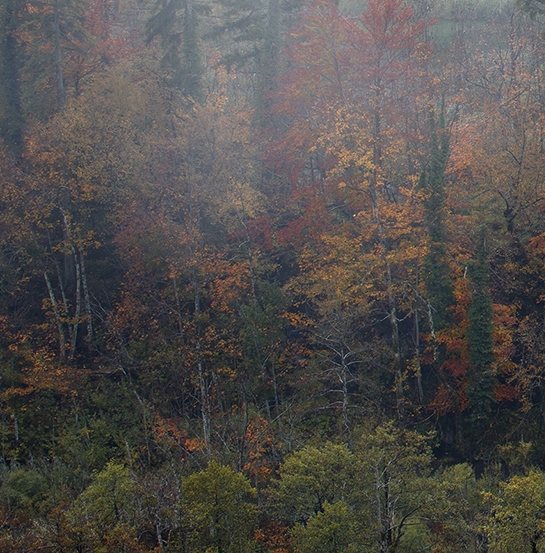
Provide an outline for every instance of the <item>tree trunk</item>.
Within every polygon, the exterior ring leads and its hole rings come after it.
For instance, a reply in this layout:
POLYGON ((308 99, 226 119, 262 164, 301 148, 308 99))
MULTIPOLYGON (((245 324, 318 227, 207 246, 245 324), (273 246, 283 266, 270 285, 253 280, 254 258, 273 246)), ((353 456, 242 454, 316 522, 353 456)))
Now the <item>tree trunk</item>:
MULTIPOLYGON (((202 345, 199 337, 195 347, 197 362, 201 402, 201 413, 203 428, 203 437, 208 459, 212 458, 211 445, 210 403, 210 400, 201 352, 202 345)), ((194 306, 195 317, 197 318, 201 315, 199 283, 197 271, 194 267, 193 274, 194 306)))
POLYGON ((61 362, 66 362, 66 341, 63 328, 62 321, 53 288, 50 281, 46 271, 43 271, 44 277, 47 287, 55 318, 57 323, 59 339, 59 355, 61 362))

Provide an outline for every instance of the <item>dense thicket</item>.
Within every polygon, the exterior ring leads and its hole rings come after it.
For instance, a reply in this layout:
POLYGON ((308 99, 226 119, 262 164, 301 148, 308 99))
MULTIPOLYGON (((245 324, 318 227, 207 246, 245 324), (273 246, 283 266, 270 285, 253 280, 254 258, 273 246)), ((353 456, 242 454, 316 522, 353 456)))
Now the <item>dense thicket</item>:
POLYGON ((218 1, 8 0, 0 10, 0 551, 103 552, 287 552, 540 551, 543 547, 545 288, 544 39, 541 3, 369 0, 364 4, 315 0, 305 3, 218 1))

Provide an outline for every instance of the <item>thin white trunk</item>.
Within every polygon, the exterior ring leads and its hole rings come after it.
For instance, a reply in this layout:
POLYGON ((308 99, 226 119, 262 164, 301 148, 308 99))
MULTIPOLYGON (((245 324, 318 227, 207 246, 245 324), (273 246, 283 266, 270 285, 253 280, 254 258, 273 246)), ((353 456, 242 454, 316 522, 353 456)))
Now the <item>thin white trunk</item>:
POLYGON ((343 398, 342 403, 343 421, 348 438, 351 434, 349 420, 349 406, 348 383, 348 371, 343 358, 342 363, 341 378, 342 390, 342 394, 343 398))
POLYGON ((46 271, 44 271, 44 277, 47 287, 54 314, 57 324, 58 328, 59 342, 59 354, 61 361, 65 362, 66 358, 66 344, 64 332, 61 318, 56 298, 50 281, 46 271))
POLYGON ((76 301, 75 312, 72 327, 72 334, 70 354, 70 360, 74 359, 76 350, 78 333, 79 323, 81 315, 81 272, 80 265, 77 258, 77 254, 75 248, 71 246, 75 264, 76 274, 76 301))
POLYGON ((419 318, 418 309, 415 309, 415 345, 416 361, 417 365, 416 370, 416 375, 418 395, 420 403, 422 403, 424 397, 422 379, 421 361, 420 354, 419 318))
MULTIPOLYGON (((210 401, 203 362, 201 354, 201 343, 199 337, 195 348, 196 352, 201 402, 201 412, 203 427, 203 437, 208 459, 212 458, 211 445, 211 435, 210 412, 210 401)), ((199 317, 201 313, 200 304, 200 294, 198 277, 196 267, 193 272, 193 274, 194 306, 195 317, 199 317)))
MULTIPOLYGON (((65 291, 63 279, 62 275, 61 270, 57 261, 54 256, 52 256, 56 269, 58 282, 61 295, 64 312, 64 316, 65 320, 69 320, 69 309, 67 297, 65 291)), ((72 328, 70 324, 67 324, 68 331, 70 344, 72 340, 72 328)))
POLYGON ((90 297, 87 278, 83 253, 81 251, 79 257, 80 260, 81 274, 86 314, 87 312, 87 338, 89 343, 92 342, 93 336, 93 330, 92 317, 90 297))
POLYGON ((399 417, 404 417, 404 400, 403 379, 402 360, 400 339, 397 312, 393 290, 393 281, 390 261, 388 259, 387 264, 387 277, 389 312, 389 319, 391 327, 392 337, 392 343, 395 359, 395 373, 396 383, 395 387, 396 393, 396 400, 399 417))
POLYGON ((176 276, 173 274, 173 283, 175 295, 176 309, 178 328, 180 339, 183 340, 184 338, 183 324, 181 310, 181 306, 178 289, 176 276))

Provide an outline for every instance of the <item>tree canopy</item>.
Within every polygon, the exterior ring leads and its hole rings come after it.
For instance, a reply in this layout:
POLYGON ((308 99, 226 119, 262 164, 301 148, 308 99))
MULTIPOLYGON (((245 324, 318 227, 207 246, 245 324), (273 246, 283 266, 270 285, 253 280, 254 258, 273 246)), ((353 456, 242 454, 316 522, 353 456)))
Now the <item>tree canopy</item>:
POLYGON ((544 466, 545 260, 545 127, 543 2, 372 0, 367 2, 184 0, 5 0, 0 7, 0 552, 294 552, 540 551, 543 547, 540 487, 544 466))

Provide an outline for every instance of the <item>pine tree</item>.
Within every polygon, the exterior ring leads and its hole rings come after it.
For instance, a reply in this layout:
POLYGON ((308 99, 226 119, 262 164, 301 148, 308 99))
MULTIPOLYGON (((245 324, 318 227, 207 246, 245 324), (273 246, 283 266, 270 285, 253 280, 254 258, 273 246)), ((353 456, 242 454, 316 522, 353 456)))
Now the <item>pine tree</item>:
POLYGON ((200 46, 200 39, 198 33, 198 26, 192 0, 185 0, 184 31, 182 46, 182 64, 180 72, 175 78, 175 82, 179 82, 179 86, 184 96, 192 99, 197 102, 202 103, 204 99, 204 87, 203 83, 204 71, 200 46))
POLYGON ((475 422, 487 418, 490 412, 493 400, 493 393, 496 381, 492 366, 494 360, 493 345, 492 301, 489 289, 489 274, 484 241, 483 239, 478 251, 476 262, 471 266, 470 275, 473 286, 472 301, 468 314, 469 320, 469 326, 467 336, 470 353, 470 361, 473 371, 470 375, 470 382, 466 391, 471 407, 471 417, 475 422))
POLYGON ((272 98, 278 77, 281 73, 282 53, 287 31, 293 22, 294 14, 298 13, 302 4, 301 0, 217 0, 220 11, 219 24, 214 25, 206 37, 214 39, 223 39, 221 54, 221 63, 228 67, 243 67, 255 77, 256 124, 270 126, 274 124, 274 117, 269 109, 273 102, 272 98))
POLYGON ((525 11, 533 18, 538 17, 536 16, 545 14, 545 0, 518 0, 517 2, 521 7, 525 11))
POLYGON ((198 28, 198 20, 192 0, 159 0, 156 13, 151 17, 147 24, 148 43, 157 37, 161 37, 161 44, 163 51, 162 65, 170 72, 172 86, 179 89, 185 97, 199 103, 204 102, 204 87, 203 80, 204 70, 198 28))
POLYGON ((20 23, 21 9, 20 3, 16 0, 6 0, 4 4, 0 6, 0 135, 3 139, 7 148, 17 157, 21 157, 23 146, 23 127, 24 123, 21 105, 20 74, 21 52, 21 46, 17 37, 17 31, 20 23))
POLYGON ((442 115, 436 123, 432 115, 432 131, 431 160, 429 166, 422 174, 420 183, 422 188, 429 194, 425 202, 428 233, 428 251, 424 259, 423 276, 428 298, 432 309, 435 330, 440 330, 446 326, 450 317, 449 308, 454 304, 453 285, 447 260, 447 243, 444 217, 445 205, 444 174, 449 154, 449 138, 442 115))
MULTIPOLYGON (((451 426, 456 439, 460 442, 460 415, 457 395, 451 377, 443 366, 449 355, 445 344, 439 344, 436 333, 447 328, 452 322, 452 308, 455 303, 451 273, 447 258, 447 234, 445 222, 445 171, 450 149, 450 142, 443 115, 437 121, 432 113, 431 118, 431 159, 428 167, 421 175, 420 186, 428 194, 424 203, 428 235, 427 252, 423 261, 423 279, 427 296, 427 317, 434 343, 434 371, 438 375, 441 389, 448 390, 453 411, 453 418, 449 417, 443 421, 444 425, 451 426)), ((421 399, 424 394, 420 391, 421 399)))
POLYGON ((263 46, 259 54, 259 76, 257 104, 259 117, 262 118, 267 116, 271 103, 270 96, 274 89, 278 71, 280 45, 282 40, 280 23, 281 19, 281 9, 279 0, 269 0, 267 14, 266 28, 263 35, 263 46))

